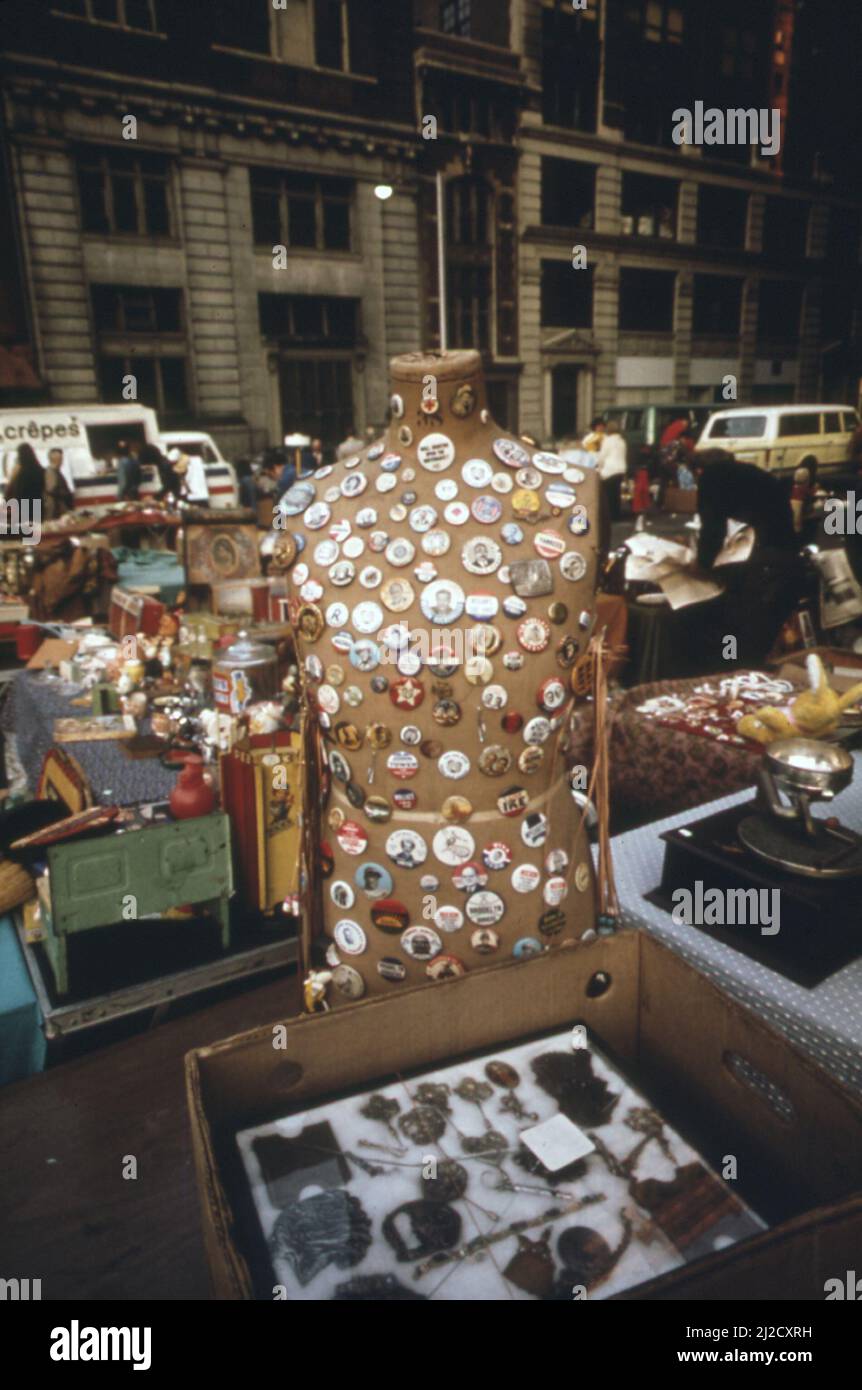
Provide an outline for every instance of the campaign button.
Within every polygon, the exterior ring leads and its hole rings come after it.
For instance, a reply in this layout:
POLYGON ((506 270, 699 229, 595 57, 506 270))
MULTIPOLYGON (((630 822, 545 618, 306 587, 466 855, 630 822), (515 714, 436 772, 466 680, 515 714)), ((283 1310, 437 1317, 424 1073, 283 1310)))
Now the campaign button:
POLYGON ((523 894, 534 891, 539 885, 541 878, 540 870, 535 866, 528 863, 514 867, 511 877, 512 886, 516 892, 523 894))
POLYGON ((403 750, 399 750, 389 755, 387 762, 387 769, 391 775, 399 780, 408 780, 416 775, 419 770, 419 762, 415 755, 403 750))
POLYGON ((543 888, 543 897, 545 902, 550 906, 557 907, 567 895, 568 889, 565 878, 561 876, 555 876, 547 880, 543 888))
POLYGON ((466 974, 467 969, 463 962, 456 956, 444 953, 439 955, 426 966, 425 973, 430 979, 435 981, 458 978, 466 974))
POLYGON ((489 927, 479 927, 470 935, 470 944, 473 950, 482 955, 490 955, 499 949, 501 939, 500 934, 489 927))
POLYGON ((367 949, 367 939, 365 933, 359 924, 347 917, 337 922, 333 930, 334 941, 339 950, 346 954, 353 955, 360 955, 367 949))
POLYGON ((443 905, 438 908, 433 919, 436 927, 441 931, 450 933, 460 930, 464 923, 464 916, 462 911, 454 905, 443 905))
POLYGON ((442 940, 437 932, 428 926, 413 926, 401 935, 401 948, 412 958, 422 960, 430 960, 442 951, 442 940))
POLYGON ((384 932, 397 934, 406 929, 409 924, 409 910, 400 900, 394 899, 382 899, 374 903, 370 910, 370 914, 373 925, 384 932))
POLYGON ((497 841, 489 844, 482 851, 482 859, 486 868, 493 870, 500 870, 505 868, 510 864, 513 857, 511 847, 505 843, 497 841))
POLYGON ((399 789, 393 792, 392 797, 392 801, 399 810, 411 810, 415 808, 417 804, 417 795, 413 790, 399 789))
POLYGON ((357 821, 346 820, 336 835, 337 841, 344 852, 353 856, 358 856, 366 851, 368 844, 368 836, 365 830, 357 821))
POLYGON ((502 815, 509 817, 515 817, 522 814, 529 802, 529 794, 525 788, 517 787, 511 787, 501 794, 496 803, 502 815))
POLYGON ((505 904, 503 900, 497 893, 487 890, 481 890, 471 894, 466 900, 465 907, 466 914, 471 921, 478 926, 495 926, 505 913, 505 904))
POLYGON ((385 843, 386 852, 393 861, 402 868, 409 869, 415 868, 424 862, 427 857, 428 849, 424 838, 416 832, 409 830, 399 829, 392 832, 388 837, 385 843))
POLYGON ((392 957, 382 957, 377 964, 377 971, 381 978, 390 982, 403 982, 407 976, 407 968, 404 963, 392 957))
POLYGON ((455 457, 455 446, 453 442, 447 435, 440 433, 431 433, 422 440, 417 447, 417 457, 421 466, 431 472, 440 472, 450 467, 455 457))
POLYGON ((366 987, 361 975, 352 967, 342 963, 332 972, 332 984, 346 997, 352 999, 361 998, 365 993, 366 987))
POLYGON ((474 893, 477 889, 484 888, 488 880, 488 874, 479 863, 469 862, 459 866, 453 876, 453 885, 460 891, 470 894, 474 893))
POLYGON ((544 844, 548 834, 548 820, 546 814, 539 812, 533 812, 525 818, 521 826, 521 837, 526 846, 536 848, 544 844))

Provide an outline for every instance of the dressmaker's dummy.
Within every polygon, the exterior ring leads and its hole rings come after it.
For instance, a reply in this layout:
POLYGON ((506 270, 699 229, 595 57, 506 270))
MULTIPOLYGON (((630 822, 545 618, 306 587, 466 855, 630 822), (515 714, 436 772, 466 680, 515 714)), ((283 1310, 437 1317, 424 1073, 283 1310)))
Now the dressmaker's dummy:
POLYGON ((405 355, 392 361, 391 421, 383 438, 359 454, 322 469, 286 493, 286 529, 306 542, 291 570, 291 612, 307 706, 318 726, 330 775, 314 835, 323 919, 313 925, 327 938, 326 1003, 331 1006, 557 948, 593 928, 596 908, 592 863, 561 747, 571 705, 571 668, 590 640, 596 568, 598 478, 503 432, 490 419, 477 352, 405 355))

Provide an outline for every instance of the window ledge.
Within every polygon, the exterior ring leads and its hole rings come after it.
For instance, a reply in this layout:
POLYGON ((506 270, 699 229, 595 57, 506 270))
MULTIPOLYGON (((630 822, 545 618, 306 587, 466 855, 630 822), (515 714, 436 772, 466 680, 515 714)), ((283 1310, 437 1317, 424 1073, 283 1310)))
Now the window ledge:
POLYGON ((319 66, 314 64, 302 64, 271 53, 264 53, 215 42, 210 45, 213 51, 247 58, 260 62, 275 64, 284 67, 292 67, 306 72, 319 74, 325 76, 335 76, 367 85, 377 85, 379 79, 375 76, 319 66))
MULTIPOLYGON (((337 258, 349 263, 360 262, 364 259, 358 251, 344 251, 310 248, 299 248, 291 249, 288 245, 287 250, 289 259, 295 257, 306 260, 311 259, 326 258, 328 262, 337 258)), ((254 249, 257 257, 272 260, 272 250, 270 246, 256 243, 254 249)))
POLYGON ((137 250, 143 245, 148 245, 155 249, 182 249, 183 244, 180 238, 136 233, 121 233, 82 231, 82 239, 87 243, 109 243, 112 247, 126 246, 134 246, 137 250))

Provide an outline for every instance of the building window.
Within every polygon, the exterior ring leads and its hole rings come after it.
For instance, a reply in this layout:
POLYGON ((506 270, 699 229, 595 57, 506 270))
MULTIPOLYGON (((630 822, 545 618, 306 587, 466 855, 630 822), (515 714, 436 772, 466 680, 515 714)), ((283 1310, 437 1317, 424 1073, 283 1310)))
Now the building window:
POLYGON ((684 38, 684 21, 682 9, 678 5, 665 0, 630 0, 625 9, 625 21, 634 29, 640 31, 641 39, 651 43, 680 45, 684 38))
POLYGON ((740 29, 722 25, 721 34, 721 53, 719 63, 721 75, 726 78, 736 80, 753 81, 757 41, 754 32, 748 29, 740 29))
POLYGON ((182 292, 177 289, 140 289, 136 287, 109 285, 92 285, 91 290, 94 324, 99 333, 142 334, 176 334, 183 332, 182 311, 182 292))
POLYGON ((353 184, 347 180, 295 173, 281 174, 263 170, 251 170, 251 183, 254 237, 256 244, 268 246, 284 245, 290 248, 324 251, 349 251, 351 247, 351 211, 353 184))
POLYGON ((440 28, 443 33, 464 37, 470 37, 471 29, 471 13, 472 5, 471 0, 442 0, 440 7, 440 28))
POLYGON ((555 158, 541 158, 541 218, 542 225, 592 229, 594 222, 596 166, 577 161, 555 158))
POLYGON ((126 384, 124 379, 131 375, 135 376, 137 385, 137 400, 155 410, 162 421, 188 413, 189 403, 185 357, 181 355, 166 356, 138 355, 134 350, 124 355, 101 353, 98 362, 101 401, 113 403, 128 403, 123 393, 126 384))
POLYGON ((673 180, 624 171, 622 185, 622 232, 627 235, 676 239, 678 184, 673 180))
POLYGON ((355 346, 358 341, 358 301, 352 298, 305 295, 282 295, 270 293, 259 293, 258 299, 260 330, 264 338, 321 347, 342 346, 355 346))
POLYGON ((285 433, 299 431, 313 438, 320 438, 326 448, 330 449, 346 438, 354 428, 352 362, 349 357, 294 358, 285 355, 280 363, 282 422, 285 433))
POLYGON ((672 330, 674 306, 675 272, 626 268, 620 270, 619 289, 619 328, 624 331, 664 332, 672 330))
POLYGON ((761 280, 758 299, 757 340, 776 339, 788 340, 797 338, 801 319, 802 287, 798 282, 776 280, 761 280))
POLYGON ((806 255, 809 205, 792 199, 767 198, 765 204, 762 247, 763 253, 771 256, 800 258, 806 255))
POLYGON ((698 192, 697 242, 701 246, 728 249, 745 249, 748 208, 748 194, 740 190, 709 184, 700 184, 698 192))
POLYGON ((450 338, 453 347, 491 349, 492 269, 491 227, 493 216, 489 186, 482 179, 467 176, 448 181, 446 188, 447 290, 450 338))
POLYGON ((858 265, 860 258, 860 235, 862 235, 862 221, 858 209, 833 205, 829 208, 827 238, 827 253, 830 263, 849 267, 858 265))
POLYGON ((53 8, 65 14, 71 14, 96 22, 108 23, 130 29, 151 32, 159 32, 157 0, 53 0, 53 8))
POLYGON ((423 83, 423 110, 435 113, 440 129, 450 134, 470 135, 499 141, 510 140, 513 130, 512 109, 501 108, 494 100, 492 92, 479 82, 458 81, 448 76, 444 79, 435 74, 423 83))
POLYGON ((271 49, 270 16, 272 12, 271 0, 249 0, 243 4, 222 4, 213 6, 213 37, 215 42, 223 46, 260 54, 269 54, 271 49))
POLYGON ((558 6, 542 9, 542 59, 543 119, 545 123, 588 131, 595 131, 597 114, 599 51, 595 7, 590 5, 585 11, 574 13, 558 6))
POLYGON ((592 268, 576 270, 568 260, 543 260, 541 264, 541 327, 593 328, 593 279, 592 268))
POLYGON ((171 237, 173 228, 170 191, 170 164, 164 156, 116 149, 107 151, 83 151, 78 155, 77 166, 83 232, 111 235, 152 236, 171 237))
POLYGON ((693 283, 693 330, 694 334, 735 336, 739 335, 743 282, 741 278, 712 275, 695 275, 693 283))

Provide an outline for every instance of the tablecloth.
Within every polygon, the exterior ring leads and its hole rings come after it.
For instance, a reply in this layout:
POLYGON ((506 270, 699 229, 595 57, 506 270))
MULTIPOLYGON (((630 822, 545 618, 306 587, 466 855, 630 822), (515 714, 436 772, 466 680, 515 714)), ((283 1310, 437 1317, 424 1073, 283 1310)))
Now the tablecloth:
POLYGON ((0 1085, 4 1085, 37 1073, 43 1069, 46 1049, 40 1010, 11 918, 5 917, 0 922, 0 1085))
MULTIPOLYGON (((53 744, 54 720, 61 717, 80 717, 89 713, 89 708, 72 705, 71 700, 83 690, 49 673, 24 670, 18 673, 11 683, 0 716, 0 728, 15 738, 18 756, 26 774, 29 789, 34 792, 44 759, 53 744)), ((119 741, 72 742, 64 745, 82 767, 98 800, 107 790, 116 804, 127 805, 142 801, 158 801, 168 799, 178 772, 166 770, 156 758, 130 760, 119 741)))
MULTIPOLYGON (((653 933, 733 996, 753 1010, 843 1082, 862 1093, 862 956, 812 988, 805 988, 693 927, 673 923, 670 913, 646 901, 642 895, 656 888, 660 881, 664 850, 661 833, 692 820, 689 811, 617 836, 612 842, 617 886, 625 926, 638 926, 653 933)), ((831 802, 828 810, 855 831, 862 832, 862 754, 854 754, 854 782, 831 802)), ((698 818, 740 803, 751 795, 747 792, 721 798, 701 808, 698 818)), ((856 895, 862 925, 862 892, 858 881, 850 881, 847 891, 856 895)))

